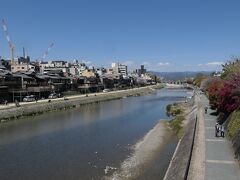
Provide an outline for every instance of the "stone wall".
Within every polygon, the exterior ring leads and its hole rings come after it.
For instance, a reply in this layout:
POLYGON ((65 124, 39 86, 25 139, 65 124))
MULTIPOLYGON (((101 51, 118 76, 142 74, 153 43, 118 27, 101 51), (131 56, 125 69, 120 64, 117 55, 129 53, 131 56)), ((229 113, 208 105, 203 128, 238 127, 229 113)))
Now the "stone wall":
MULTIPOLYGON (((165 175, 164 180, 180 180, 187 179, 191 158, 194 141, 196 126, 197 121, 195 113, 191 113, 189 117, 189 122, 186 128, 185 134, 184 135, 180 140, 174 154, 169 166, 169 167, 165 175)), ((195 107, 191 110, 194 111, 195 107)))
POLYGON ((96 94, 96 96, 92 95, 87 97, 76 98, 67 100, 61 100, 42 103, 31 104, 18 107, 15 107, 7 109, 0 110, 0 121, 3 122, 13 119, 17 119, 26 116, 30 116, 39 114, 50 111, 67 109, 81 106, 82 105, 93 103, 110 100, 117 99, 127 96, 137 96, 145 94, 151 93, 155 90, 151 88, 153 87, 148 87, 144 88, 139 88, 128 90, 119 91, 117 92, 113 92, 101 94, 96 94))

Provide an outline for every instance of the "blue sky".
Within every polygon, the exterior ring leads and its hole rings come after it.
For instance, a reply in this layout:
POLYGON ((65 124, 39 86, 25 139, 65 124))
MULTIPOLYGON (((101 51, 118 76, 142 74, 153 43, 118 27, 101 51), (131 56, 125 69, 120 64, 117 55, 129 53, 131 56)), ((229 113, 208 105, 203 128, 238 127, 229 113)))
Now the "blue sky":
MULTIPOLYGON (((51 42, 54 42, 54 46, 45 60, 58 59, 68 60, 79 59, 93 65, 98 65, 109 66, 111 62, 118 61, 126 64, 133 68, 137 67, 141 64, 145 64, 148 69, 158 71, 180 71, 215 70, 221 68, 221 63, 231 59, 231 57, 240 55, 240 13, 239 9, 240 5, 240 0, 157 0, 153 1, 149 0, 74 0, 20 0, 1 0, 0 5, 0 18, 6 20, 10 36, 16 48, 16 56, 21 56, 23 45, 32 59, 41 58, 51 42)), ((0 56, 7 58, 9 57, 9 51, 7 42, 1 27, 0 32, 0 56)))

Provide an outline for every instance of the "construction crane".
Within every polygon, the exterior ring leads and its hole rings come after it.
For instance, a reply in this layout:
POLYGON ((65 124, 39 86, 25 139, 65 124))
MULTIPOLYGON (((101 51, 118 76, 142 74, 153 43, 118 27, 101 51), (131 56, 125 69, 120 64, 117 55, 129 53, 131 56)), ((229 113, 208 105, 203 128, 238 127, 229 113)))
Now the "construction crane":
POLYGON ((54 43, 51 43, 50 45, 43 55, 42 60, 41 58, 42 62, 46 57, 50 51, 51 49, 54 45, 54 43))
POLYGON ((9 35, 8 30, 6 23, 4 19, 2 19, 2 24, 4 32, 5 35, 8 42, 9 48, 10 48, 11 58, 11 66, 13 64, 14 60, 14 52, 15 48, 14 45, 11 40, 9 35))

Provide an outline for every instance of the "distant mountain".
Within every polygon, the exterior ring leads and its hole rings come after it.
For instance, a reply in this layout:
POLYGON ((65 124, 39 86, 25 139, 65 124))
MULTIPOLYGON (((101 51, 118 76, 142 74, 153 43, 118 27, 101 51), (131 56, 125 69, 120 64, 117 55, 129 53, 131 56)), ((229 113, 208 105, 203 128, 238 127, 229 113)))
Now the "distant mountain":
POLYGON ((201 73, 205 75, 209 75, 213 72, 211 71, 205 71, 193 72, 189 71, 183 72, 157 72, 152 71, 148 72, 151 73, 159 77, 164 78, 164 80, 174 80, 172 81, 180 80, 184 80, 186 78, 193 78, 199 73, 201 73))

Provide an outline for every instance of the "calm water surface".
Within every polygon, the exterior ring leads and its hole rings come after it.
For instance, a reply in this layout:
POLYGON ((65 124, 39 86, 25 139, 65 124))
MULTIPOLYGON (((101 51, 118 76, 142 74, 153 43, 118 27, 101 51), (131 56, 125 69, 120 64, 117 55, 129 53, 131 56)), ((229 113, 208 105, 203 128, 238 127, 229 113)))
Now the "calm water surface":
MULTIPOLYGON (((59 180, 70 179, 102 179, 105 175, 104 170, 106 166, 120 167, 121 163, 132 154, 132 146, 138 142, 141 138, 159 122, 159 119, 168 119, 165 113, 165 108, 167 104, 182 100, 186 95, 186 90, 170 90, 162 89, 153 94, 139 97, 133 97, 83 106, 75 109, 64 111, 58 111, 7 123, 0 125, 0 179, 7 180, 31 180, 54 179, 59 180)), ((177 140, 171 137, 165 144, 158 156, 152 163, 146 166, 146 170, 139 179, 160 179, 163 177, 176 145, 177 140)))

